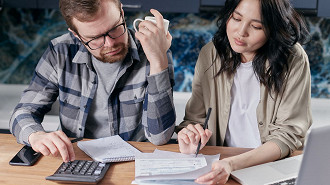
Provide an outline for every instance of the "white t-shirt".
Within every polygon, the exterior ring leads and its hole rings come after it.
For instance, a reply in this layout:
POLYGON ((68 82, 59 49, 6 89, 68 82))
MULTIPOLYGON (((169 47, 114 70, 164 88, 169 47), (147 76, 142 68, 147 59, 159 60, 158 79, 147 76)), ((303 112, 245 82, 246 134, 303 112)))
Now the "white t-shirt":
POLYGON ((225 138, 228 146, 235 147, 251 148, 255 148, 261 145, 260 135, 259 133, 256 112, 257 107, 260 100, 260 82, 257 77, 253 70, 252 61, 240 64, 234 77, 234 81, 231 90, 231 108, 227 130, 225 138))

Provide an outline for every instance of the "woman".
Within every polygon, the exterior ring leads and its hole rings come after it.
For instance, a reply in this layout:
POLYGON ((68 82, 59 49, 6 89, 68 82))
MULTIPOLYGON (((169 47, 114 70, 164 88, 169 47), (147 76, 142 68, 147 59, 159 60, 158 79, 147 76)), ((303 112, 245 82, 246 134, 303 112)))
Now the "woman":
POLYGON ((178 140, 181 153, 195 153, 200 138, 203 147, 207 143, 211 145, 254 148, 251 151, 215 162, 212 171, 196 179, 196 183, 207 184, 222 184, 226 183, 232 171, 263 163, 280 159, 288 156, 295 150, 303 146, 304 137, 312 122, 310 106, 311 89, 309 64, 307 55, 298 42, 304 42, 308 36, 308 32, 304 23, 297 13, 292 9, 289 0, 227 0, 218 20, 218 29, 212 41, 202 48, 195 69, 195 74, 192 87, 192 95, 186 106, 185 120, 179 126, 178 140), (204 122, 206 115, 206 111, 209 107, 213 108, 208 124, 208 129, 204 130, 200 124, 204 122))

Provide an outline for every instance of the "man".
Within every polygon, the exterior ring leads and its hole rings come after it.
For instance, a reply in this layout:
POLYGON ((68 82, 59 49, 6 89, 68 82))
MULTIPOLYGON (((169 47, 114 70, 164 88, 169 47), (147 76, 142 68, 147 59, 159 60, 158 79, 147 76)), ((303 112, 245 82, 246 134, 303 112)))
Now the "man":
POLYGON ((169 50, 172 38, 170 34, 164 32, 162 15, 155 9, 150 12, 156 17, 157 25, 147 21, 141 22, 139 32, 135 33, 127 29, 120 0, 60 0, 60 10, 68 26, 70 32, 52 40, 37 66, 30 86, 25 90, 21 100, 15 109, 10 122, 10 130, 20 143, 31 145, 34 150, 43 154, 56 156, 60 154, 64 162, 73 161, 75 157, 72 145, 68 137, 76 137, 99 138, 114 135, 120 135, 124 140, 143 141, 148 140, 157 145, 165 144, 169 141, 174 129, 175 115, 172 90, 174 84, 171 54, 169 50), (52 104, 58 97, 60 104, 60 131, 46 133, 41 124, 44 116, 50 109, 52 104))

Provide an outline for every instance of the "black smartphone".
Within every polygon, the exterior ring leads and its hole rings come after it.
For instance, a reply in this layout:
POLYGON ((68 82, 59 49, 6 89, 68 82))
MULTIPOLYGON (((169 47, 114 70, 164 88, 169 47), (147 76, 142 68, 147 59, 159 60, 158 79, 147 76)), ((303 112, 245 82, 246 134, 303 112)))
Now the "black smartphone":
POLYGON ((28 166, 32 166, 38 159, 41 155, 41 153, 35 152, 32 148, 32 147, 26 145, 10 160, 9 164, 11 165, 28 166))

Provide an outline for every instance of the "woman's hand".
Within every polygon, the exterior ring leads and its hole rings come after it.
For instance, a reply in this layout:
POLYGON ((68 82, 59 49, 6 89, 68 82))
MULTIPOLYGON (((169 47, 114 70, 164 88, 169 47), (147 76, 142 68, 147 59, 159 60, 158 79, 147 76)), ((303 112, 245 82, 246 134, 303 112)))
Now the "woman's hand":
POLYGON ((212 134, 212 133, 210 130, 206 129, 204 130, 202 126, 200 124, 192 125, 194 124, 189 124, 187 127, 182 129, 178 134, 178 138, 179 148, 181 153, 190 154, 195 153, 199 142, 201 140, 201 149, 204 147, 210 138, 212 134))
POLYGON ((232 168, 230 164, 229 160, 225 159, 214 162, 212 165, 212 170, 208 173, 202 176, 195 180, 196 183, 203 184, 224 184, 228 181, 231 171, 232 173, 232 168))

